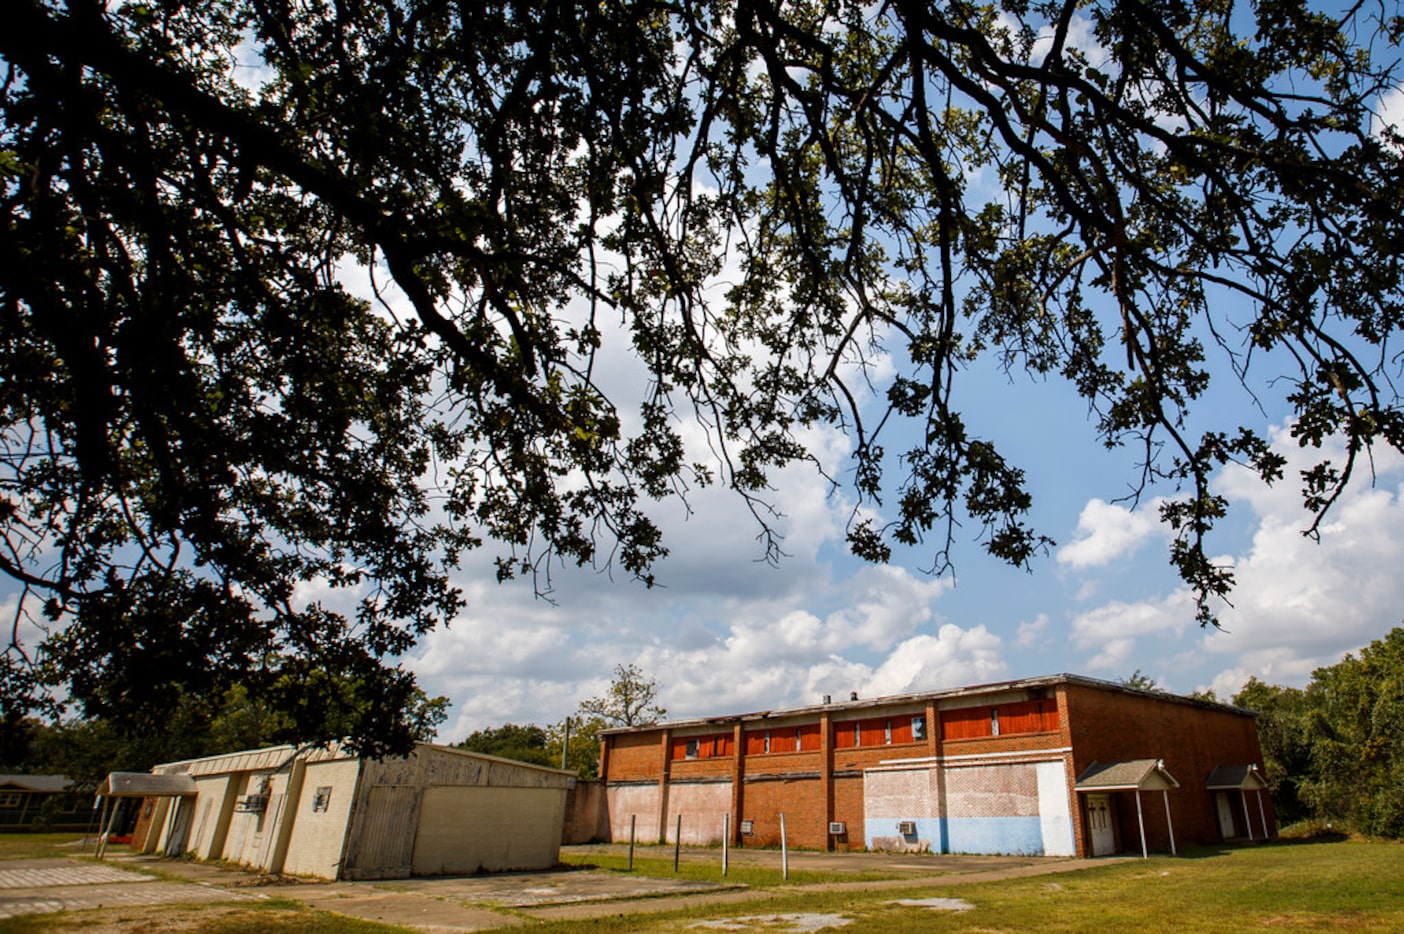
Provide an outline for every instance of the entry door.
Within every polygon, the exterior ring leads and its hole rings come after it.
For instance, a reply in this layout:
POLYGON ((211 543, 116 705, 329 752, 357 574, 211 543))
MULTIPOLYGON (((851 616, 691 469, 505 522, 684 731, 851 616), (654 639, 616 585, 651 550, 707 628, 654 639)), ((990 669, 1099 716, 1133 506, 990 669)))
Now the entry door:
POLYGON ((1109 795, 1087 795, 1088 824, 1091 836, 1092 856, 1110 855, 1115 852, 1115 837, 1112 822, 1109 795))
POLYGON ((1221 836, 1225 841, 1235 837, 1233 815, 1228 792, 1219 791, 1215 795, 1216 806, 1221 836))

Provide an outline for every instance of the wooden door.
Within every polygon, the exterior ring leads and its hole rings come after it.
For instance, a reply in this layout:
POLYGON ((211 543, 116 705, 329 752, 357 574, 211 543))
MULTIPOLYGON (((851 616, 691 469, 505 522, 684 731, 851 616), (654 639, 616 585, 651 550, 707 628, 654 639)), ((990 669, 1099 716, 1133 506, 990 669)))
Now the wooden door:
POLYGON ((1091 856, 1112 855, 1116 850, 1115 837, 1109 796, 1104 794, 1087 795, 1087 811, 1092 850, 1091 856))

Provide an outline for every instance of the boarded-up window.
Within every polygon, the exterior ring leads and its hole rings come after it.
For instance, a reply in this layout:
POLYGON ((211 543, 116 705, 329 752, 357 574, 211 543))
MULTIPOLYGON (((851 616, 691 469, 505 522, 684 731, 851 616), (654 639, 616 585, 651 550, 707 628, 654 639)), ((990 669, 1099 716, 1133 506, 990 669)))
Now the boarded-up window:
POLYGON ((872 747, 895 744, 914 743, 912 722, 914 718, 904 717, 878 718, 859 721, 842 722, 834 725, 835 748, 872 747))
POLYGON ((1044 699, 1012 704, 1003 704, 999 706, 1000 735, 1031 732, 1054 731, 1058 730, 1058 723, 1056 701, 1051 699, 1044 699))
POLYGON ((730 756, 733 745, 732 737, 728 734, 714 734, 714 735, 674 738, 672 742, 671 756, 673 760, 730 756))
POLYGON ((940 715, 942 740, 946 740, 984 737, 992 735, 991 707, 978 707, 955 710, 942 711, 940 715))
POLYGON ((921 719, 908 716, 895 717, 890 720, 890 744, 905 744, 914 742, 922 738, 913 734, 913 722, 921 719))
POLYGON ((863 720, 861 727, 861 737, 860 744, 865 747, 885 745, 886 739, 886 721, 882 719, 863 720))
POLYGON ((854 748, 860 744, 860 723, 856 721, 836 723, 834 727, 834 744, 836 748, 854 748))
POLYGON ((799 727, 797 731, 798 737, 798 748, 802 751, 818 750, 821 746, 821 727, 817 723, 799 727))
POLYGON ((982 707, 943 711, 940 715, 942 738, 946 740, 985 737, 994 735, 1007 736, 1015 734, 1058 730, 1057 702, 1051 698, 1031 701, 1003 704, 993 707, 982 707))

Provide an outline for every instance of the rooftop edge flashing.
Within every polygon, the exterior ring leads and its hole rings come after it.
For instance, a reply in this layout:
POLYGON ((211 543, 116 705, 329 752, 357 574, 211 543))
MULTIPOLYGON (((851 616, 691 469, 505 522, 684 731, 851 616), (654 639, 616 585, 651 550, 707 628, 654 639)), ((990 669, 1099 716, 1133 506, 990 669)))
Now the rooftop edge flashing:
POLYGON ((1020 679, 929 691, 880 696, 866 699, 839 701, 726 715, 657 722, 599 730, 600 736, 629 734, 667 729, 671 730, 747 723, 808 715, 825 711, 860 711, 865 709, 931 700, 939 700, 1018 690, 1046 687, 1062 684, 1071 684, 1149 697, 1165 701, 1222 710, 1255 717, 1258 712, 1229 704, 1128 685, 1072 673, 1061 673, 1020 679))

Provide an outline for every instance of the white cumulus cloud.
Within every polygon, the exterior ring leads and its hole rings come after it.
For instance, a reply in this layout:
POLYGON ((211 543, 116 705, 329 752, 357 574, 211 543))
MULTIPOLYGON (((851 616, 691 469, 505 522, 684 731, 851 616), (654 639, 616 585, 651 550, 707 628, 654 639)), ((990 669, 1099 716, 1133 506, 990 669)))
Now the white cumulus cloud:
POLYGON ((1081 512, 1073 541, 1057 550, 1056 559, 1059 563, 1079 569, 1106 565, 1130 555, 1151 539, 1166 537, 1167 532, 1159 520, 1159 506, 1165 501, 1159 498, 1135 510, 1095 498, 1088 501, 1081 512))

